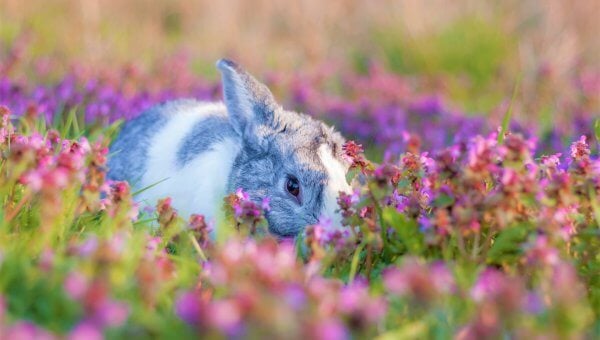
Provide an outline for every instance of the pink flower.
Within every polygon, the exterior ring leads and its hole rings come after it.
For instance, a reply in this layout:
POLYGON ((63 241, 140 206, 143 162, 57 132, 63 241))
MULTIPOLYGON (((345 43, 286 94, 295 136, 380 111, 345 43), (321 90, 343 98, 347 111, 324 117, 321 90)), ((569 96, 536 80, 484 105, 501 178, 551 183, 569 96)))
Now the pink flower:
POLYGON ((248 193, 244 192, 243 189, 239 188, 236 191, 236 197, 240 199, 240 200, 247 201, 249 200, 249 196, 248 193))
POLYGON ((346 313, 351 313, 358 309, 369 299, 368 292, 368 288, 363 282, 357 281, 347 286, 346 286, 341 290, 339 300, 339 306, 342 311, 346 313))
POLYGON ((77 249, 79 256, 86 257, 92 256, 96 251, 98 247, 99 241, 98 243, 98 238, 94 235, 92 235, 87 238, 79 245, 77 249))
POLYGON ((586 140, 587 139, 585 135, 582 135, 579 140, 573 143, 570 148, 572 158, 577 161, 580 161, 588 159, 590 154, 590 150, 586 140))
POLYGON ((42 175, 40 172, 36 171, 28 171, 28 172, 24 174, 21 178, 21 182, 26 185, 30 187, 33 191, 38 191, 42 189, 43 184, 43 180, 42 175))
POLYGON ((369 287, 366 281, 361 280, 357 280, 352 283, 342 288, 338 300, 338 306, 341 312, 350 315, 351 318, 357 320, 363 320, 369 323, 376 323, 384 316, 387 308, 385 301, 381 298, 373 297, 369 294, 369 287))
POLYGON ((69 297, 75 300, 79 300, 83 298, 87 291, 89 283, 87 278, 82 274, 78 272, 74 271, 69 273, 66 278, 64 282, 63 287, 65 291, 69 297))
POLYGON ((335 318, 330 318, 319 322, 313 329, 314 339, 321 340, 338 340, 349 339, 349 334, 347 330, 341 321, 335 318))
POLYGON ((50 271, 52 268, 54 264, 55 255, 51 248, 47 248, 40 254, 39 263, 40 268, 45 271, 50 271))
POLYGON ((558 250, 551 246, 547 236, 545 235, 541 235, 536 237, 535 241, 527 246, 525 251, 527 262, 533 264, 538 264, 550 266, 557 264, 560 259, 558 255, 558 250))
POLYGON ((560 164, 560 157, 562 156, 561 152, 556 154, 550 155, 543 155, 541 158, 541 163, 546 167, 552 169, 556 169, 560 164))
POLYGON ((392 267, 385 270, 383 274, 383 281, 384 285, 389 292, 396 295, 413 297, 422 302, 428 302, 441 294, 447 294, 452 292, 455 288, 454 278, 449 270, 445 267, 443 263, 436 263, 429 265, 422 264, 413 259, 407 259, 405 263, 400 267, 392 267))
POLYGON ((65 168, 60 167, 55 169, 47 168, 40 168, 26 172, 20 179, 21 183, 25 184, 35 191, 39 191, 43 189, 54 191, 58 189, 63 188, 69 184, 69 174, 65 168))
POLYGON ((525 297, 523 305, 523 309, 527 312, 533 314, 539 314, 543 312, 545 308, 545 305, 542 297, 539 293, 535 292, 529 292, 525 297))
POLYGON ((366 159, 363 154, 364 150, 362 145, 358 144, 353 141, 347 141, 342 147, 344 154, 341 156, 350 164, 350 168, 358 168, 364 171, 366 166, 368 165, 368 161, 366 159))
POLYGON ((267 211, 271 210, 270 209, 270 198, 266 197, 262 199, 261 206, 262 210, 267 211))
POLYGON ((446 293, 450 293, 455 290, 456 287, 454 277, 450 271, 443 262, 436 262, 430 265, 430 271, 432 280, 434 285, 439 292, 446 293))
POLYGON ((235 302, 231 300, 219 300, 212 303, 209 308, 208 314, 209 321, 213 327, 215 327, 225 333, 228 334, 235 332, 241 321, 241 312, 235 302))
POLYGON ((477 281, 471 290, 471 297, 476 301, 482 301, 490 296, 494 295, 501 290, 502 286, 506 284, 505 276, 500 272, 496 270, 490 269, 485 269, 479 276, 477 281))
POLYGON ((286 287, 284 291, 283 297, 285 301, 292 309, 297 310, 301 309, 305 305, 307 301, 307 297, 302 287, 297 284, 293 284, 286 287))
POLYGON ((245 192, 240 188, 236 192, 235 196, 232 201, 231 205, 234 211, 234 215, 238 222, 243 223, 247 223, 255 225, 263 219, 263 211, 270 209, 269 203, 270 203, 269 198, 264 198, 260 205, 250 200, 249 194, 245 192))
POLYGON ((32 323, 26 322, 21 321, 9 327, 2 333, 0 333, 4 338, 13 340, 51 340, 56 338, 52 334, 45 330, 37 326, 32 323))
POLYGON ((127 319, 129 315, 129 307, 124 303, 119 302, 110 300, 105 300, 100 306, 96 313, 96 317, 100 324, 101 325, 109 327, 117 327, 123 325, 127 319))
MULTIPOLYGON (((3 296, 1 294, 0 297, 0 325, 3 325, 6 312, 6 302, 3 296)), ((1 106, 0 108, 1 110, 1 106)))
POLYGON ((162 241, 160 237, 148 237, 148 239, 146 245, 146 249, 148 254, 150 255, 157 251, 159 248, 159 246, 162 241))
POLYGON ((68 336, 68 340, 100 340, 104 339, 102 332, 98 327, 87 321, 85 321, 80 323, 70 332, 68 336))

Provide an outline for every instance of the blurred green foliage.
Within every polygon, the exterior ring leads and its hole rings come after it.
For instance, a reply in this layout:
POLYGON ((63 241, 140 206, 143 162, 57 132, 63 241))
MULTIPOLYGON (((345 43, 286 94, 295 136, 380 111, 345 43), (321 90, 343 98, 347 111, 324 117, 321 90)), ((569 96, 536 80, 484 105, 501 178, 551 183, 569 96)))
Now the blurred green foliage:
POLYGON ((513 66, 507 64, 514 52, 516 39, 501 29, 500 25, 474 17, 466 17, 451 24, 443 30, 426 36, 414 37, 405 29, 392 29, 380 30, 374 34, 376 43, 381 47, 386 61, 390 69, 401 74, 433 76, 443 76, 445 81, 449 83, 448 89, 452 97, 464 104, 469 111, 485 111, 496 105, 504 96, 496 92, 491 91, 504 68, 513 66))

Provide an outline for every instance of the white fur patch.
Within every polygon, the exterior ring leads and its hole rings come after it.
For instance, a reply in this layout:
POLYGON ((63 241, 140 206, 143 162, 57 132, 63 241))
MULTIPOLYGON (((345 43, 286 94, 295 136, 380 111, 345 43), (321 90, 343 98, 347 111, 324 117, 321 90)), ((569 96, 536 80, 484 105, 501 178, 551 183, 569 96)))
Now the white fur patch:
POLYGON ((203 214, 209 222, 215 218, 223 198, 230 170, 234 160, 240 149, 239 143, 233 139, 227 139, 212 146, 212 150, 199 155, 186 164, 183 168, 179 167, 176 160, 178 149, 183 139, 187 135, 197 122, 210 116, 216 112, 223 112, 227 109, 221 104, 211 104, 207 103, 198 106, 196 110, 181 112, 174 112, 165 126, 154 138, 148 153, 149 157, 147 165, 147 170, 142 179, 142 187, 158 184, 140 194, 139 198, 154 206, 158 198, 171 197, 173 205, 182 217, 186 218, 193 213, 203 214))
POLYGON ((318 150, 318 154, 328 174, 328 183, 324 190, 324 206, 322 214, 322 218, 330 219, 333 227, 341 227, 341 214, 335 211, 338 209, 337 198, 340 191, 349 194, 353 191, 346 181, 346 167, 338 160, 334 157, 331 149, 327 144, 322 144, 318 150))

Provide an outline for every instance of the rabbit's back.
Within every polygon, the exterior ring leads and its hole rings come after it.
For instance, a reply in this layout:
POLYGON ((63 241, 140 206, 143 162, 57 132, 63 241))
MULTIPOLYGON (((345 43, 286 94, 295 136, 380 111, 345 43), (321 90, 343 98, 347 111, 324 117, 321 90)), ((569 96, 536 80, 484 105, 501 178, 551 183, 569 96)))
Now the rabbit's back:
POLYGON ((109 167, 108 178, 115 180, 128 180, 133 186, 141 179, 146 167, 147 152, 152 141, 152 137, 158 132, 168 119, 162 112, 163 106, 157 105, 147 110, 135 118, 125 123, 117 137, 113 141, 110 148, 110 156, 108 162, 109 167))
POLYGON ((199 102, 194 100, 178 100, 155 106, 125 124, 121 132, 111 147, 111 156, 109 162, 109 178, 117 180, 128 180, 136 190, 151 187, 135 198, 153 206, 158 198, 171 197, 182 214, 202 213, 210 217, 215 208, 215 204, 219 204, 227 183, 231 166, 239 150, 239 141, 229 122, 225 106, 220 103, 199 102))

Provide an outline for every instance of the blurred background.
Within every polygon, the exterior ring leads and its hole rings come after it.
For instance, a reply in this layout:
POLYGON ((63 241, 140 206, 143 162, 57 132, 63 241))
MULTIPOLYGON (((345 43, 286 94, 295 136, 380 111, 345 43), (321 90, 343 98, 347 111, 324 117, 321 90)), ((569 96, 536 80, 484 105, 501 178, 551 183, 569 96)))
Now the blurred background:
POLYGON ((186 56, 193 73, 212 80, 218 78, 213 62, 224 55, 235 59, 260 77, 269 72, 310 72, 333 64, 338 69, 364 73, 373 63, 413 81, 413 86, 429 91, 440 91, 459 107, 469 112, 488 112, 510 97, 516 82, 520 79, 519 102, 536 101, 521 108, 519 114, 524 116, 532 106, 551 105, 556 97, 578 96, 572 90, 575 73, 597 88, 600 59, 600 0, 563 1, 514 0, 500 1, 383 0, 375 1, 343 0, 306 0, 293 2, 284 0, 222 0, 218 1, 148 0, 0 0, 0 56, 5 62, 18 55, 27 55, 10 71, 14 74, 35 72, 29 61, 38 63, 46 59, 53 60, 52 73, 58 76, 74 63, 100 68, 133 63, 146 70, 174 55, 186 56))

